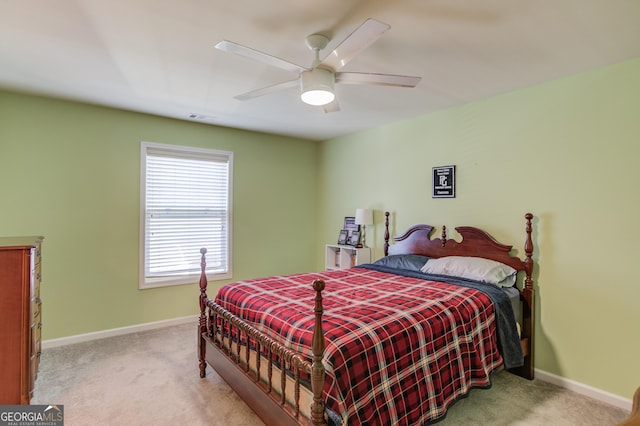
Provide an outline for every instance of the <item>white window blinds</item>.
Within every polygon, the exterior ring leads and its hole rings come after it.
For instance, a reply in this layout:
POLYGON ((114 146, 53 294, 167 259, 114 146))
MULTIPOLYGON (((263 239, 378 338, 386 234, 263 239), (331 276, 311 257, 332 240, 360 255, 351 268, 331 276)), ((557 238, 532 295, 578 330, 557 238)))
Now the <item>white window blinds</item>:
POLYGON ((141 255, 144 273, 141 277, 140 288, 197 282, 200 271, 200 248, 207 248, 207 275, 214 279, 230 278, 230 245, 232 153, 228 152, 190 148, 178 146, 142 143, 142 171, 141 175, 143 198, 141 218, 145 235, 141 238, 144 251, 141 255))

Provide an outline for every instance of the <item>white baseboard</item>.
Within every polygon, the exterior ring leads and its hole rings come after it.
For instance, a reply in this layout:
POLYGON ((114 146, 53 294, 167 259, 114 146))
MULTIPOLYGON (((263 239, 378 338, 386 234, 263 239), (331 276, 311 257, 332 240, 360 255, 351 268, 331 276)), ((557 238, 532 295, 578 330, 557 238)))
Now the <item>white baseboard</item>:
POLYGON ((42 349, 47 349, 71 344, 90 341, 105 338, 161 328, 169 326, 189 323, 193 323, 195 329, 198 319, 198 315, 189 316, 154 322, 146 323, 130 326, 88 333, 53 339, 43 340, 42 345, 42 349))
POLYGON ((630 411, 632 407, 632 403, 631 399, 627 399, 622 397, 593 387, 541 370, 535 368, 535 378, 547 382, 554 384, 580 394, 608 404, 625 410, 630 411))

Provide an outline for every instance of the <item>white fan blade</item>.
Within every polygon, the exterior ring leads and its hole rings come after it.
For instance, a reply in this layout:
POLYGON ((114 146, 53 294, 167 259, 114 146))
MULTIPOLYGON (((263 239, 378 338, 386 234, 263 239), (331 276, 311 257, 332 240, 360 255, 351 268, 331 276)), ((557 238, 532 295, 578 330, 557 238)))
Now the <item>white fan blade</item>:
POLYGON ((340 111, 340 105, 336 97, 333 101, 328 104, 324 105, 323 108, 325 113, 337 112, 340 111))
POLYGON ((279 58, 274 56, 227 40, 223 40, 216 44, 215 48, 226 52, 235 54, 270 65, 298 74, 308 70, 308 69, 298 65, 279 58))
POLYGON ((355 30, 334 49, 320 64, 327 66, 336 71, 345 66, 353 57, 376 41, 382 34, 391 27, 387 24, 383 23, 374 19, 369 18, 355 30))
POLYGON ((342 72, 340 73, 335 73, 335 80, 336 84, 351 84, 372 85, 387 86, 410 87, 414 87, 421 81, 421 77, 406 76, 400 75, 380 74, 370 73, 342 72))
POLYGON ((242 101, 251 99, 268 94, 272 93, 276 91, 285 89, 296 86, 299 86, 299 80, 295 79, 295 80, 286 81, 262 88, 250 91, 240 95, 234 96, 234 98, 242 101))

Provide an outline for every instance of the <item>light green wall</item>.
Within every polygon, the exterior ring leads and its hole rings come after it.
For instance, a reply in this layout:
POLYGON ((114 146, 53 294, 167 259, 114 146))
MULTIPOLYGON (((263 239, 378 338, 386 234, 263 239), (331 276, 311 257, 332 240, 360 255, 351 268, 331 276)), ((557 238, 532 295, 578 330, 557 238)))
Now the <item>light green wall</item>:
POLYGON ((376 255, 381 256, 383 210, 393 211, 393 231, 397 234, 413 223, 454 226, 471 225, 486 229, 500 241, 514 243, 521 255, 524 238, 524 213, 535 213, 534 233, 537 299, 536 346, 536 368, 628 398, 640 383, 640 365, 636 362, 640 349, 636 328, 640 321, 640 285, 636 272, 640 251, 640 166, 640 59, 619 64, 414 119, 323 143, 319 160, 321 171, 319 200, 324 242, 335 242, 344 215, 352 215, 357 207, 375 208, 375 225, 367 230, 368 242, 376 241, 376 255), (431 199, 431 167, 456 164, 457 192, 456 199, 431 199))
MULTIPOLYGON (((43 338, 49 339, 196 314, 199 290, 196 284, 138 291, 140 141, 148 141, 234 151, 233 269, 235 279, 313 270, 316 245, 305 236, 315 223, 317 176, 317 143, 295 139, 234 130, 128 112, 0 91, 0 235, 44 235, 42 296, 43 300, 43 338)), ((209 284, 213 295, 217 290, 218 282, 209 284)))

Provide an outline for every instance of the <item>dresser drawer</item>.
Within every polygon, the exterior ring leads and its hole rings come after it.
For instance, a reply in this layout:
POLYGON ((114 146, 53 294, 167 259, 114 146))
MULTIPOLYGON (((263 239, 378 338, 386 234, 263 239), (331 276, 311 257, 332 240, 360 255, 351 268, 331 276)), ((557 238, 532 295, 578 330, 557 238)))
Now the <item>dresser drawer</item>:
POLYGON ((32 265, 31 276, 32 292, 32 296, 35 295, 39 295, 40 290, 41 272, 41 266, 39 262, 36 264, 32 265))
POLYGON ((30 360, 34 381, 37 374, 37 367, 38 367, 41 354, 42 346, 42 339, 41 337, 42 333, 41 308, 41 304, 39 304, 38 312, 34 319, 34 322, 30 329, 30 335, 31 339, 30 348, 30 360))
POLYGON ((41 341, 42 323, 38 317, 38 322, 34 325, 33 330, 32 350, 32 354, 37 356, 39 358, 41 354, 41 341))
POLYGON ((38 310, 35 316, 34 315, 34 320, 31 326, 31 355, 36 354, 41 351, 41 333, 42 327, 41 304, 38 304, 38 310))
POLYGON ((41 307, 40 288, 41 280, 40 282, 41 274, 40 264, 39 261, 36 265, 32 265, 30 289, 31 305, 31 326, 38 324, 39 320, 36 320, 36 317, 40 317, 41 307))
POLYGON ((31 303, 31 324, 30 324, 32 327, 36 325, 41 322, 42 314, 41 316, 42 304, 40 297, 36 297, 32 298, 31 303))

